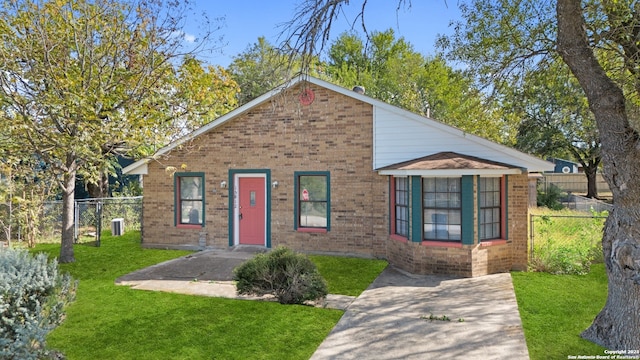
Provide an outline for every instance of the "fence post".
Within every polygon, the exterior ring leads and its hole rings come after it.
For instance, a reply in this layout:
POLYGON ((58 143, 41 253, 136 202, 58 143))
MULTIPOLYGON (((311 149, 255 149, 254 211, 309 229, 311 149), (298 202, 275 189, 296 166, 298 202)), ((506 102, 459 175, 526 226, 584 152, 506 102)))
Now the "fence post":
POLYGON ((79 208, 78 201, 74 199, 74 243, 78 243, 79 231, 79 208))
POLYGON ((139 204, 140 208, 139 215, 139 219, 141 238, 141 245, 144 241, 144 224, 143 226, 144 213, 143 198, 140 198, 140 202, 139 204))
POLYGON ((96 203, 96 247, 100 247, 101 236, 102 220, 102 202, 103 201, 99 200, 96 203))
POLYGON ((530 240, 529 247, 530 245, 529 252, 529 262, 533 262, 534 250, 534 233, 535 235, 534 226, 534 214, 529 214, 530 218, 530 240))

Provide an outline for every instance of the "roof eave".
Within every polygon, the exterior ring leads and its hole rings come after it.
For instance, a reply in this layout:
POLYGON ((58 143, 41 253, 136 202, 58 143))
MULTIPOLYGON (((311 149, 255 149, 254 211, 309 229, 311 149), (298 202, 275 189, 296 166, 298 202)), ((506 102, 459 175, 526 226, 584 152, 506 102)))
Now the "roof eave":
POLYGON ((148 173, 148 163, 151 159, 145 158, 131 164, 122 169, 122 171, 124 175, 147 175, 148 173))
POLYGON ((403 169, 398 169, 378 170, 378 175, 406 176, 459 176, 470 175, 491 176, 514 175, 525 173, 527 169, 514 168, 509 169, 427 169, 413 169, 409 170, 403 169))

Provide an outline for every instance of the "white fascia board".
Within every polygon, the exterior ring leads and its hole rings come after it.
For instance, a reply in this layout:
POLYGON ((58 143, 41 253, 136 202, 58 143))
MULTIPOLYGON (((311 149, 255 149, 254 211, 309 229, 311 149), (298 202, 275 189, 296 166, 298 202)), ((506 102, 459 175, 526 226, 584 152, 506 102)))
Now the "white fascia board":
POLYGON ((122 169, 123 174, 128 175, 147 175, 148 173, 148 165, 149 159, 143 159, 129 165, 122 169))
POLYGON ((452 176, 474 175, 487 176, 516 175, 524 173, 526 171, 522 169, 505 169, 501 170, 497 169, 438 169, 436 170, 382 170, 378 171, 378 175, 407 176, 428 176, 430 177, 437 176, 441 177, 452 176))

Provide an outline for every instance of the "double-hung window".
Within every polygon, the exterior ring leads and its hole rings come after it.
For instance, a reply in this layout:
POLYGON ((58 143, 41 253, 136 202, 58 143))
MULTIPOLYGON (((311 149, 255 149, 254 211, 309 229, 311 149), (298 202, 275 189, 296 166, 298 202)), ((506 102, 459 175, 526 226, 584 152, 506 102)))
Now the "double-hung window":
POLYGON ((424 240, 431 241, 435 240, 440 241, 461 241, 461 178, 423 178, 423 206, 424 240))
POLYGON ((330 230, 330 179, 329 172, 295 172, 295 189, 296 193, 295 202, 296 229, 319 229, 330 230))
POLYGON ((407 238, 409 235, 409 177, 394 177, 394 215, 394 234, 407 238))
POLYGON ((486 178, 482 176, 479 181, 479 224, 480 240, 500 239, 501 235, 501 179, 497 177, 486 178))
POLYGON ((204 226, 204 202, 205 198, 204 183, 204 173, 175 173, 175 180, 176 225, 193 225, 204 226))

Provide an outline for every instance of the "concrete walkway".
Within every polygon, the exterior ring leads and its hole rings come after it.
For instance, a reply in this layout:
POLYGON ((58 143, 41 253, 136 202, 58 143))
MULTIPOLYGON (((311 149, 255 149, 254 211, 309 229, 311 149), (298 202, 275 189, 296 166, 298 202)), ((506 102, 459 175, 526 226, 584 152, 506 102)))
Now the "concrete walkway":
MULTIPOLYGON (((233 280, 233 269, 252 257, 258 252, 263 251, 265 248, 239 247, 232 250, 209 250, 198 252, 179 258, 160 263, 128 274, 116 279, 116 284, 129 286, 133 289, 155 291, 161 291, 203 296, 219 297, 249 300, 259 300, 272 301, 273 297, 267 296, 258 297, 238 294, 233 280)), ((356 297, 350 296, 329 294, 324 301, 315 304, 315 306, 346 310, 356 297)))
MULTIPOLYGON (((326 303, 316 305, 346 310, 342 318, 313 355, 313 359, 529 359, 528 353, 510 274, 498 274, 474 278, 457 278, 429 275, 414 275, 403 272, 390 266, 385 269, 366 291, 356 298, 338 295, 328 295, 326 303)), ((256 254, 241 248, 237 251, 220 250, 199 252, 140 270, 117 279, 116 283, 137 289, 174 292, 197 295, 223 297, 252 300, 258 297, 238 296, 232 281, 232 269, 256 254)))
POLYGON ((515 359, 529 359, 528 353, 510 274, 498 274, 475 278, 460 279, 437 276, 418 276, 404 273, 388 266, 371 286, 352 303, 336 326, 315 352, 312 359, 515 359), (449 320, 441 320, 444 315, 449 320))

